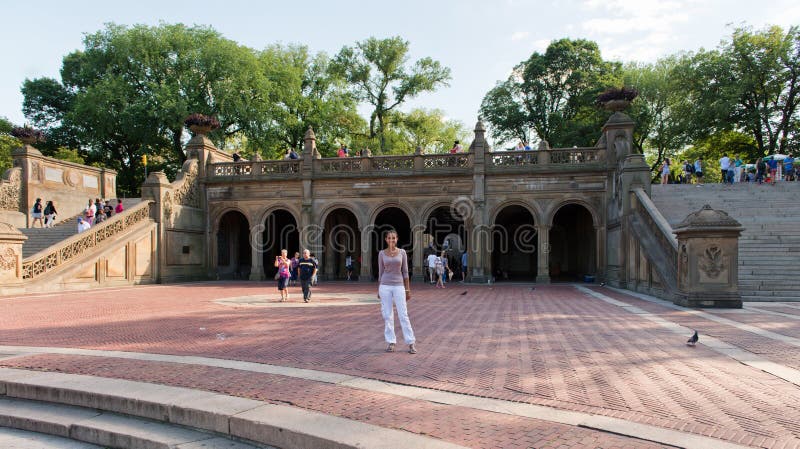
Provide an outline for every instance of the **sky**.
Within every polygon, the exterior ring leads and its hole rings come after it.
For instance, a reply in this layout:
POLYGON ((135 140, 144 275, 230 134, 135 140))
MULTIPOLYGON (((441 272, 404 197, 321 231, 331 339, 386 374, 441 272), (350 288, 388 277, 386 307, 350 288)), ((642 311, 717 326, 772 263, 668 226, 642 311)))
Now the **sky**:
POLYGON ((472 130, 483 95, 499 81, 506 79, 514 66, 536 52, 543 52, 550 41, 563 38, 587 38, 599 44, 604 60, 651 62, 675 52, 714 48, 738 26, 751 26, 758 29, 767 25, 800 26, 800 2, 792 0, 771 0, 765 3, 749 0, 574 0, 559 1, 511 0, 483 1, 451 0, 351 1, 202 1, 139 0, 130 2, 96 1, 0 1, 2 15, 0 30, 4 63, 0 73, 0 114, 16 124, 24 124, 20 88, 25 78, 52 77, 58 79, 63 56, 82 47, 83 35, 101 30, 105 23, 156 25, 160 22, 209 25, 230 39, 258 50, 274 43, 301 43, 314 52, 337 53, 341 47, 371 37, 400 36, 410 42, 410 60, 430 56, 452 70, 450 85, 409 101, 402 110, 418 107, 443 110, 448 118, 459 120, 472 130))

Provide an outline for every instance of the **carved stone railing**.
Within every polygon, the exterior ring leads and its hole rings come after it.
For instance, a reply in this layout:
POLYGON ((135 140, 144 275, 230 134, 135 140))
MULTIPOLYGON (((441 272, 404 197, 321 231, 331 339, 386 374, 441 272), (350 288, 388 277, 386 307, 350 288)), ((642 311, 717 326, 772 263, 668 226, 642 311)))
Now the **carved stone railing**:
POLYGON ((300 173, 301 160, 275 160, 273 161, 247 161, 233 162, 213 163, 212 177, 243 177, 265 175, 291 175, 300 173))
POLYGON ((340 158, 330 158, 318 159, 314 161, 314 171, 321 173, 350 173, 362 171, 363 158, 359 157, 347 158, 340 158))
POLYGON ((73 259, 88 253, 103 242, 114 238, 140 223, 150 219, 152 202, 145 201, 122 213, 114 216, 106 221, 81 233, 75 235, 65 240, 56 246, 48 248, 25 259, 22 263, 22 277, 23 281, 29 281, 56 269, 73 259))
POLYGON ((388 171, 392 172, 403 171, 410 171, 414 169, 414 164, 415 156, 401 155, 403 156, 377 156, 370 159, 370 166, 373 171, 388 171))
POLYGON ((491 165, 500 167, 538 165, 538 152, 530 151, 506 151, 502 152, 490 153, 489 160, 491 165))
POLYGON ((472 153, 449 153, 445 154, 436 154, 422 155, 422 168, 427 169, 462 168, 471 168, 473 164, 473 157, 472 153))
POLYGON ((667 292, 677 292, 678 272, 678 242, 668 222, 661 214, 646 192, 640 187, 632 188, 631 216, 632 231, 639 240, 643 247, 652 257, 653 267, 662 279, 663 286, 667 292))
POLYGON ((580 164, 600 162, 604 160, 605 150, 594 147, 588 147, 584 148, 558 149, 549 150, 549 159, 551 164, 580 164))

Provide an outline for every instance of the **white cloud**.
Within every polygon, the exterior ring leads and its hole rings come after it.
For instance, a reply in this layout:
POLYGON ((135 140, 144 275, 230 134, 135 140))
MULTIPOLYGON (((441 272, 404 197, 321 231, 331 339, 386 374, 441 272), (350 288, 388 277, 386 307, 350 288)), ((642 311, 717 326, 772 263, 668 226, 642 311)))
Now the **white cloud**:
POLYGON ((549 45, 551 41, 550 39, 540 39, 533 42, 533 47, 534 51, 543 52, 546 50, 549 45))
POLYGON ((530 35, 531 34, 527 31, 517 31, 519 32, 514 32, 511 36, 511 40, 514 41, 518 41, 524 39, 530 35))

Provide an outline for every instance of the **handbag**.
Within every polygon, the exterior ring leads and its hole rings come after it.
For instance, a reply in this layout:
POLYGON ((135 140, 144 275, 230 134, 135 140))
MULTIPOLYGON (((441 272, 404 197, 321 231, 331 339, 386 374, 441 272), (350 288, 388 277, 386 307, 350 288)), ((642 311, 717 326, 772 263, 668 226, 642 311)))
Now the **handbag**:
POLYGON ((279 271, 277 272, 276 273, 274 277, 274 281, 275 279, 276 281, 280 279, 280 273, 279 271))

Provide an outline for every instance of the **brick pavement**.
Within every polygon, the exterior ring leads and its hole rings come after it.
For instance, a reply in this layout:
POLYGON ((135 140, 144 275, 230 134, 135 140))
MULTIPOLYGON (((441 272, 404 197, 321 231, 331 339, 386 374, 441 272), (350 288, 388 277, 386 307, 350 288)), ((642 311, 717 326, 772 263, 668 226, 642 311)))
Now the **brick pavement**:
MULTIPOLYGON (((604 415, 760 447, 800 447, 800 390, 794 385, 702 347, 687 348, 682 340, 654 323, 564 285, 540 286, 533 290, 517 286, 460 287, 438 290, 415 284, 410 313, 421 351, 417 356, 384 353, 379 306, 272 309, 237 308, 212 303, 218 297, 260 294, 266 287, 246 282, 145 287, 86 295, 66 293, 58 296, 0 299, 0 307, 7 311, 0 334, 0 344, 75 347, 217 357, 331 371, 405 384, 604 415)), ((776 362, 791 366, 800 356, 798 348, 602 288, 604 294, 635 305, 686 326, 693 327, 765 357, 765 349, 776 362)), ((372 292, 375 286, 360 284, 331 284, 317 290, 372 292)), ((800 326, 800 321, 787 319, 789 325, 800 326)), ((736 320, 735 313, 724 316, 736 320)))

